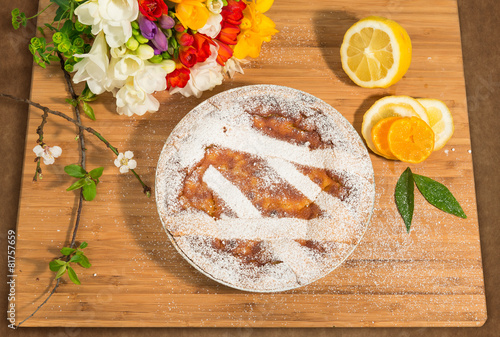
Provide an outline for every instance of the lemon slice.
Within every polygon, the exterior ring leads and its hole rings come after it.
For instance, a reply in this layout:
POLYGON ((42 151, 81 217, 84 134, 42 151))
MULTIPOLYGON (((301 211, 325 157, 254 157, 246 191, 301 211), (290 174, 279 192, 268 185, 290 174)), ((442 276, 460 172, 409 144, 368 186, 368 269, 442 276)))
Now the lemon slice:
POLYGON ((429 124, 429 120, 425 108, 416 100, 408 96, 387 96, 376 101, 364 115, 361 132, 369 148, 376 154, 383 156, 376 148, 372 140, 371 130, 376 123, 385 118, 392 117, 417 117, 429 124))
POLYGON ((450 111, 444 102, 436 99, 416 99, 426 109, 426 113, 429 120, 429 124, 434 132, 435 136, 435 140, 434 151, 438 150, 444 147, 447 142, 452 136, 454 132, 454 125, 452 116, 450 111))
POLYGON ((345 35, 340 51, 341 55, 342 66, 344 70, 354 83, 362 87, 369 88, 386 88, 394 84, 404 76, 411 64, 412 47, 410 38, 405 29, 396 22, 379 16, 370 16, 359 21, 349 28, 345 35))

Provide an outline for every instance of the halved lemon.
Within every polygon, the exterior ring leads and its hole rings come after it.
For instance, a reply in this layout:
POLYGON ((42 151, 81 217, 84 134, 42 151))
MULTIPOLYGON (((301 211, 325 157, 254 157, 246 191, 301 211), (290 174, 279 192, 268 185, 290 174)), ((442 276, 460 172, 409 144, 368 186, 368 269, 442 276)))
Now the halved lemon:
POLYGON ((435 140, 434 151, 438 150, 444 147, 447 142, 452 136, 454 132, 454 125, 452 116, 450 111, 444 102, 436 99, 416 99, 426 109, 426 113, 428 117, 430 126, 434 132, 435 136, 435 140))
POLYGON ((374 144, 373 145, 371 130, 380 120, 390 117, 417 117, 429 124, 429 119, 423 106, 416 100, 408 96, 387 96, 376 101, 364 115, 361 132, 369 148, 376 154, 383 156, 376 148, 374 144))
POLYGON ((386 88, 398 82, 405 74, 410 66, 412 54, 412 47, 410 37, 404 28, 396 22, 379 16, 370 16, 359 21, 349 28, 345 35, 340 51, 342 64, 344 70, 354 83, 362 87, 369 88, 386 88))

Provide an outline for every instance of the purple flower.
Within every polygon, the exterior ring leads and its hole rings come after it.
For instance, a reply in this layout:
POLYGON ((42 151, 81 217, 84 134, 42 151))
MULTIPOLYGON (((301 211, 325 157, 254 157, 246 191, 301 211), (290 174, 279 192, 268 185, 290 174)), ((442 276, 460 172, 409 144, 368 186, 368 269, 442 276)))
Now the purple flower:
POLYGON ((139 27, 143 36, 148 39, 151 40, 154 38, 158 31, 158 28, 155 23, 149 20, 144 16, 140 15, 139 18, 139 27))
POLYGON ((174 27, 175 23, 174 19, 171 17, 167 15, 162 15, 158 20, 160 27, 164 29, 170 29, 174 27))
POLYGON ((164 33, 160 30, 158 30, 153 39, 152 42, 155 48, 162 52, 167 51, 168 47, 168 41, 164 33))

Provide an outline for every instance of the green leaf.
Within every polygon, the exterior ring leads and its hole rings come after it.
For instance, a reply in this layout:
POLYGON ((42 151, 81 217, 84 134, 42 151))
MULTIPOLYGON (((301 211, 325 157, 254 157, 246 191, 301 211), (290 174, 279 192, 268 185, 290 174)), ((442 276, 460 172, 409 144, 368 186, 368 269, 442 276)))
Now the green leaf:
POLYGON ((58 61, 60 60, 59 57, 56 56, 51 54, 50 56, 49 54, 49 60, 52 61, 58 61))
POLYGON ((50 0, 50 2, 57 4, 59 7, 65 10, 69 9, 69 5, 70 1, 68 0, 50 0))
POLYGON ((78 278, 73 268, 68 266, 68 275, 71 281, 75 284, 80 285, 81 283, 78 278))
POLYGON ((413 215, 414 207, 414 182, 412 173, 410 168, 408 167, 401 175, 396 185, 395 192, 395 201, 398 209, 403 219, 408 233, 410 232, 410 229, 413 215))
POLYGON ((84 178, 87 173, 81 166, 74 164, 66 166, 65 165, 64 171, 69 175, 76 178, 84 178))
POLYGON ((79 247, 79 249, 83 249, 87 247, 88 245, 88 243, 84 241, 84 242, 81 243, 79 247))
POLYGON ((71 254, 76 251, 76 249, 67 247, 63 247, 60 251, 63 255, 67 256, 71 254))
POLYGON ((467 217, 462 208, 458 202, 448 188, 442 184, 430 178, 416 174, 413 174, 413 177, 418 188, 426 200, 434 206, 443 211, 451 214, 465 219, 467 217))
POLYGON ((55 278, 58 279, 63 276, 67 269, 67 264, 64 264, 64 265, 60 267, 57 273, 55 278))
POLYGON ((96 194, 96 185, 94 181, 91 181, 90 184, 85 184, 83 187, 83 195, 84 199, 88 201, 92 201, 95 198, 96 194))
POLYGON ((65 21, 65 22, 60 30, 60 32, 61 32, 67 36, 69 36, 73 30, 73 22, 70 20, 65 21))
POLYGON ((83 110, 86 115, 92 120, 94 120, 96 119, 95 116, 93 109, 88 103, 84 101, 83 104, 83 110))
POLYGON ((45 37, 45 33, 43 28, 41 27, 37 27, 37 29, 43 37, 44 35, 45 37))
POLYGON ((38 65, 43 68, 46 69, 46 63, 42 61, 40 61, 36 63, 38 64, 38 65))
POLYGON ((57 32, 57 29, 50 24, 46 23, 44 25, 51 30, 57 32))
POLYGON ((70 262, 79 262, 81 260, 82 256, 77 254, 76 254, 72 256, 70 260, 70 262))
POLYGON ((80 99, 87 102, 93 101, 97 99, 97 95, 92 92, 88 86, 87 82, 85 86, 85 87, 80 96, 80 99))
POLYGON ((54 260, 50 262, 49 261, 49 266, 50 270, 54 272, 58 272, 61 266, 62 265, 60 263, 64 264, 66 263, 60 260, 54 260))
POLYGON ((90 268, 91 266, 91 265, 88 259, 85 255, 81 255, 82 258, 81 259, 78 263, 81 264, 79 265, 85 268, 90 268))
POLYGON ((68 191, 70 191, 78 189, 84 187, 86 183, 85 182, 85 178, 81 178, 65 190, 68 191))
POLYGON ((66 100, 66 104, 67 103, 73 106, 76 106, 78 104, 76 100, 72 99, 66 98, 65 102, 66 100))
POLYGON ((94 169, 89 172, 89 174, 92 178, 96 180, 100 177, 101 177, 103 173, 104 167, 101 167, 94 169))

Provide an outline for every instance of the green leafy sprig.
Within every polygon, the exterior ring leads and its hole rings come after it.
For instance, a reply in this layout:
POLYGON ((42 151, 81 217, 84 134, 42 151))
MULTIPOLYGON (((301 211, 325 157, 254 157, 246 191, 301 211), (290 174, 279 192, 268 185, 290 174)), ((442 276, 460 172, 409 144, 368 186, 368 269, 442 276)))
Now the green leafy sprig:
POLYGON ((88 201, 92 201, 95 197, 97 192, 96 187, 99 182, 99 179, 102 175, 104 168, 100 167, 92 170, 88 172, 79 165, 73 164, 65 167, 64 170, 67 174, 71 176, 80 179, 67 188, 68 191, 76 190, 81 188, 84 199, 88 201))
POLYGON ((395 192, 395 201, 398 209, 404 221, 408 234, 410 231, 414 208, 414 184, 416 184, 418 189, 427 201, 434 206, 443 211, 448 213, 465 219, 467 217, 460 205, 448 188, 442 184, 430 178, 420 175, 412 173, 411 169, 408 167, 401 175, 396 185, 395 192))
POLYGON ((62 255, 66 256, 65 260, 61 259, 61 258, 53 260, 49 263, 49 269, 57 273, 55 279, 59 279, 67 272, 70 280, 75 284, 80 285, 81 283, 78 278, 76 273, 71 265, 78 264, 84 268, 90 268, 91 265, 88 259, 84 254, 83 249, 88 246, 87 242, 82 242, 78 248, 63 247, 60 251, 62 255))
MULTIPOLYGON (((42 13, 53 4, 57 6, 56 14, 52 23, 45 23, 42 27, 38 27, 42 37, 33 37, 30 41, 29 49, 33 56, 34 61, 44 69, 53 62, 60 61, 64 64, 64 70, 69 73, 73 72, 75 64, 81 60, 77 55, 81 55, 89 52, 91 48, 90 44, 85 42, 93 39, 91 32, 91 27, 83 24, 76 19, 74 13, 75 9, 85 1, 79 0, 50 0, 50 4, 42 11, 31 17, 27 18, 25 13, 20 12, 18 8, 12 9, 12 25, 16 29, 26 25, 28 20, 36 17, 42 13), (45 33, 46 28, 53 37, 47 37, 45 33)), ((78 100, 72 99, 66 101, 76 107, 80 102, 85 113, 90 119, 95 120, 95 116, 92 107, 87 103, 96 98, 87 86, 82 94, 83 98, 78 100)))

